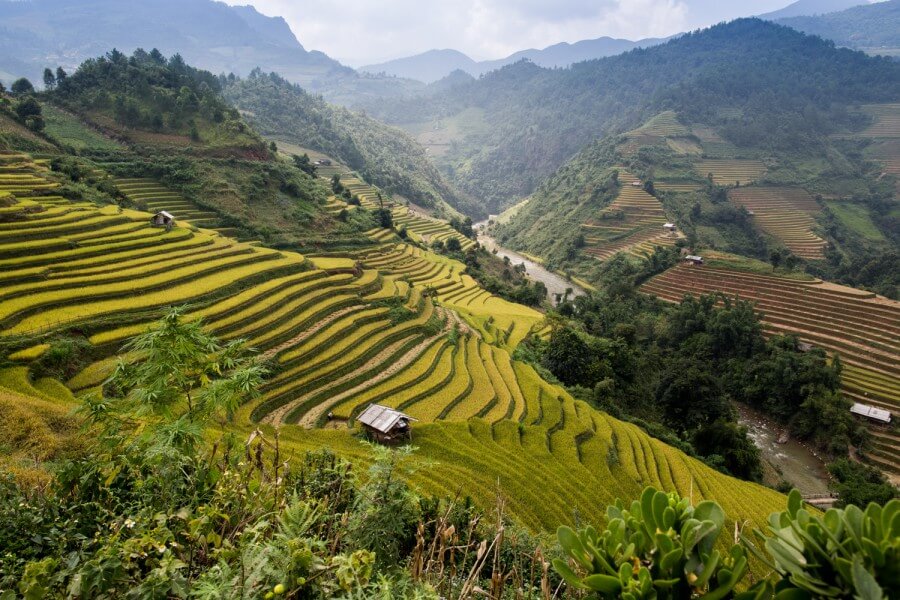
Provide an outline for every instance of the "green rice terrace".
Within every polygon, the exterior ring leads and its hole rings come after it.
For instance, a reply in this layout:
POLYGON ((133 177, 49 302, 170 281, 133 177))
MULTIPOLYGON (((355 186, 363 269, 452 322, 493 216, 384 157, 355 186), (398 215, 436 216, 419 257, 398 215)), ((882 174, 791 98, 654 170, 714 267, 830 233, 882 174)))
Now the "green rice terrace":
POLYGON ((753 216, 755 222, 759 228, 781 241, 792 252, 803 259, 814 260, 823 259, 823 250, 827 243, 813 232, 815 225, 815 216, 822 210, 813 197, 804 190, 797 188, 786 188, 754 186, 731 189, 728 194, 732 202, 747 209, 753 216))
MULTIPOLYGON (((453 497, 465 481, 465 493, 482 506, 491 506, 498 487, 508 495, 507 510, 521 523, 536 528, 601 518, 605 505, 616 497, 636 496, 644 485, 654 485, 698 499, 715 498, 732 518, 762 524, 767 514, 783 505, 783 496, 765 487, 731 478, 572 397, 510 354, 529 332, 547 332, 542 313, 488 294, 467 274, 462 263, 396 239, 351 252, 311 257, 240 242, 196 224, 189 216, 170 230, 149 226, 150 212, 72 203, 54 195, 44 167, 24 154, 5 154, 0 159, 0 216, 0 339, 17 366, 0 371, 1 393, 35 414, 54 414, 74 404, 74 398, 96 390, 113 368, 124 341, 146 329, 169 306, 183 304, 187 320, 201 319, 206 329, 225 340, 244 339, 276 366, 255 400, 240 408, 231 427, 246 434, 257 427, 278 427, 283 450, 297 453, 325 446, 365 465, 371 451, 347 430, 363 408, 373 401, 402 409, 418 420, 412 434, 417 453, 429 465, 408 476, 422 491, 453 497), (77 331, 86 338, 92 363, 66 382, 30 378, 28 366, 48 350, 48 334, 77 331)), ((155 198, 161 190, 142 180, 119 181, 132 195, 149 188, 155 198)), ((427 219, 410 217, 407 228, 428 236, 427 219)), ((178 209, 190 215, 187 203, 178 209)))
MULTIPOLYGON (((804 341, 827 350, 833 356, 840 356, 844 369, 842 376, 843 393, 851 400, 887 410, 894 414, 900 411, 900 303, 871 293, 818 280, 802 280, 740 271, 713 265, 679 265, 653 278, 641 287, 641 291, 671 302, 678 302, 687 294, 700 294, 720 291, 755 303, 764 326, 771 333, 793 333, 804 341)), ((896 476, 900 475, 900 440, 890 432, 873 427, 875 450, 869 458, 880 468, 896 476)))
POLYGON ((637 257, 645 257, 652 253, 656 246, 672 246, 677 238, 676 233, 665 230, 664 226, 667 222, 666 215, 660 202, 642 188, 642 182, 627 170, 619 169, 618 174, 620 190, 614 201, 597 215, 581 226, 585 241, 585 252, 600 260, 605 260, 622 251, 637 257))

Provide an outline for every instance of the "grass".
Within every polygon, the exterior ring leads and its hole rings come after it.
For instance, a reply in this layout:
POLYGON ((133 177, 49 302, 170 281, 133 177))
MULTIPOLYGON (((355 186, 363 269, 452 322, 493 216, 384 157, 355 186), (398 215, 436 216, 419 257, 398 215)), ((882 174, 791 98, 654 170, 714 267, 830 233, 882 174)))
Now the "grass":
POLYGON ((42 108, 42 113, 45 120, 45 132, 61 144, 72 148, 78 151, 91 150, 117 151, 124 147, 111 139, 106 137, 87 126, 76 117, 48 103, 43 103, 42 108))
POLYGON ((872 220, 867 208, 862 205, 850 202, 832 201, 828 201, 827 205, 838 219, 849 229, 866 239, 875 242, 887 242, 886 238, 872 220))

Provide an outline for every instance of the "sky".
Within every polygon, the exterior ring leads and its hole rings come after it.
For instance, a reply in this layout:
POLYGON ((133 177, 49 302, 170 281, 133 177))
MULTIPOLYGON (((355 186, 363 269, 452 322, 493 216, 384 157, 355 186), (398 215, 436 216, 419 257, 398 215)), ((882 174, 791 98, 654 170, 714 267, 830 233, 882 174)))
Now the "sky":
POLYGON ((542 48, 563 41, 571 42, 605 36, 633 39, 661 37, 714 24, 721 21, 775 10, 790 4, 791 0, 325 0, 225 0, 230 4, 252 4, 262 14, 284 17, 305 48, 319 50, 351 66, 359 66, 415 54, 437 48, 455 48, 478 60, 502 58, 525 48, 542 48))

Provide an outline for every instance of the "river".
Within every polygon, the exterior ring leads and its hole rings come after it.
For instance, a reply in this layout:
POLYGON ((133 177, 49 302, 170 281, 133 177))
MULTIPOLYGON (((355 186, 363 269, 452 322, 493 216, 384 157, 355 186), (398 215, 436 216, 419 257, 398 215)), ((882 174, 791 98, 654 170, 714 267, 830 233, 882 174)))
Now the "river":
POLYGON ((829 476, 824 461, 806 446, 791 438, 783 443, 778 443, 784 428, 759 412, 745 405, 738 404, 739 420, 740 424, 748 428, 748 435, 760 450, 762 460, 767 462, 780 472, 780 477, 788 482, 805 496, 825 494, 829 494, 829 476))
MULTIPOLYGON (((546 286, 550 300, 555 304, 557 295, 563 296, 567 289, 571 289, 570 298, 587 294, 585 290, 581 287, 558 274, 548 270, 538 263, 516 252, 500 246, 487 232, 488 219, 474 224, 478 242, 490 252, 496 251, 497 256, 508 258, 513 265, 524 264, 528 277, 535 281, 540 281, 546 286)), ((496 216, 491 215, 491 220, 496 216)))

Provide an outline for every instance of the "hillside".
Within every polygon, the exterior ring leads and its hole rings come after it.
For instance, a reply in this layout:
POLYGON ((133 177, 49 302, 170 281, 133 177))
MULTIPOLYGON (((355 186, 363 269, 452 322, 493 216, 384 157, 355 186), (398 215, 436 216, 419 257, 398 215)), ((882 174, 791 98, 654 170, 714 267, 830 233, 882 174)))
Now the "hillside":
POLYGON ((258 131, 270 138, 322 152, 360 172, 364 178, 392 193, 402 196, 418 205, 434 210, 449 218, 456 210, 475 216, 482 214, 480 207, 470 198, 452 188, 430 162, 422 147, 402 131, 385 125, 362 114, 328 104, 319 97, 311 95, 277 75, 254 72, 248 79, 229 79, 224 91, 225 97, 242 111, 258 131))
POLYGON ((897 244, 895 223, 897 204, 892 181, 881 165, 858 152, 860 141, 871 146, 864 121, 856 135, 820 138, 806 150, 726 141, 725 127, 696 124, 687 127, 676 112, 664 112, 624 135, 605 138, 582 151, 542 185, 513 219, 497 228, 498 239, 514 248, 545 258, 552 267, 566 269, 590 281, 600 272, 597 258, 605 260, 622 251, 636 258, 648 256, 655 246, 682 246, 718 249, 767 260, 773 252, 786 252, 816 274, 853 285, 862 285, 896 299, 898 280, 891 272, 897 244), (662 226, 667 221, 676 224, 679 234, 667 233, 662 226))
POLYGON ((779 23, 806 33, 834 41, 837 45, 856 49, 875 55, 897 56, 900 52, 900 1, 891 0, 852 8, 834 13, 780 19, 779 23))
POLYGON ((532 192, 542 181, 579 150, 605 134, 628 130, 665 109, 677 110, 687 121, 732 126, 724 130, 726 139, 737 144, 752 136, 759 145, 806 144, 805 140, 843 129, 850 124, 839 108, 850 103, 890 101, 900 95, 900 65, 835 48, 828 43, 767 22, 744 19, 699 31, 648 49, 635 50, 624 55, 580 63, 568 69, 547 70, 528 63, 514 64, 426 101, 391 103, 366 108, 373 114, 403 126, 425 139, 442 129, 447 151, 435 161, 462 190, 482 198, 491 213, 532 192), (795 129, 789 137, 772 134, 783 129, 782 122, 795 129), (798 118, 805 111, 817 118, 798 118))
MULTIPOLYGON (((280 424, 283 447, 304 450, 328 447, 344 456, 365 459, 364 447, 344 430, 305 431, 288 423, 321 428, 330 412, 338 424, 353 417, 365 402, 376 400, 400 406, 421 420, 414 433, 420 457, 442 467, 418 471, 410 480, 427 492, 452 495, 460 481, 466 481, 465 492, 485 507, 491 503, 498 479, 509 498, 508 510, 519 522, 538 529, 569 521, 576 506, 581 517, 597 518, 602 504, 617 495, 637 493, 641 486, 652 482, 698 496, 718 498, 734 517, 759 522, 782 501, 776 492, 729 478, 571 397, 563 389, 543 381, 531 367, 510 358, 510 351, 529 330, 542 328, 540 313, 491 297, 465 275, 463 265, 402 242, 374 243, 365 251, 309 257, 240 243, 215 232, 184 223, 169 232, 147 226, 148 213, 70 202, 52 193, 56 186, 46 169, 25 154, 3 154, 2 190, 16 196, 5 208, 0 247, 4 285, 0 307, 4 354, 17 366, 37 365, 64 340, 76 340, 82 350, 69 366, 68 387, 79 394, 96 389, 115 365, 110 359, 125 341, 173 304, 187 304, 188 318, 202 317, 207 329, 226 339, 244 338, 278 366, 275 376, 265 383, 260 399, 239 409, 235 427, 245 433, 262 423, 280 424), (533 485, 537 471, 543 484, 533 485)), ((25 368, 2 371, 4 384, 37 398, 25 368)))

